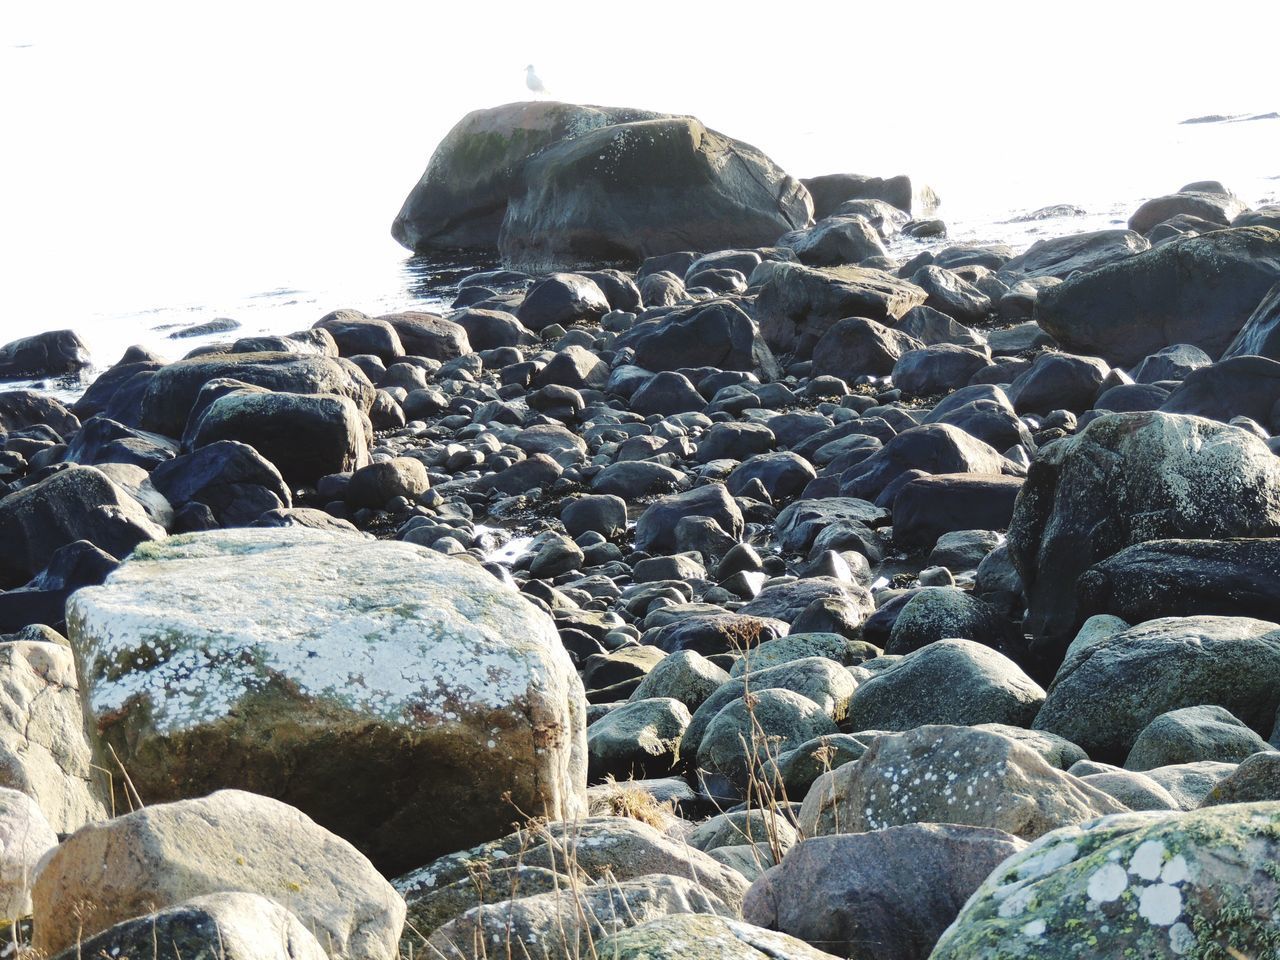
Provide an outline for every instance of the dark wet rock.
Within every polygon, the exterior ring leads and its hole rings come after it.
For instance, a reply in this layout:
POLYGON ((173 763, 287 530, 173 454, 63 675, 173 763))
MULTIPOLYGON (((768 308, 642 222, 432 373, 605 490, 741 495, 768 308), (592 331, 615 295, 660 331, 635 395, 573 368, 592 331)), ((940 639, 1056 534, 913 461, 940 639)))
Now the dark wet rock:
POLYGON ((990 359, 987 353, 949 343, 943 343, 919 349, 914 349, 902 354, 893 367, 892 374, 894 386, 909 394, 926 396, 953 390, 966 385, 974 374, 988 365, 990 359))
POLYGON ((1159 715, 1186 707, 1216 705, 1229 711, 1257 733, 1269 735, 1280 700, 1280 626, 1270 622, 1232 617, 1159 618, 1102 638, 1068 656, 1049 689, 1048 697, 1033 726, 1059 734, 1083 747, 1092 759, 1123 764, 1142 730, 1159 715))
POLYGON ((1202 614, 1249 617, 1280 622, 1280 599, 1271 585, 1280 581, 1280 539, 1237 539, 1229 540, 1154 540, 1129 546, 1082 572, 1077 589, 1079 622, 1099 613, 1113 615, 1133 624, 1163 616, 1202 614))
POLYGON ((1236 356, 1190 372, 1159 409, 1165 412, 1206 417, 1226 423, 1241 415, 1275 430, 1280 432, 1280 362, 1257 356, 1236 356))
POLYGON ((1246 209, 1243 203, 1225 191, 1185 191, 1149 200, 1140 205, 1129 220, 1129 229, 1145 234, 1158 224, 1179 215, 1190 215, 1209 222, 1218 227, 1230 226, 1233 219, 1246 209))
POLYGON ((998 270, 1014 257, 1014 251, 1006 244, 960 243, 947 247, 933 255, 932 263, 939 267, 954 271, 969 268, 979 267, 994 271, 998 270))
POLYGON ((528 337, 528 331, 515 316, 504 311, 475 308, 470 308, 451 315, 451 320, 465 331, 470 345, 477 350, 486 350, 501 347, 521 345, 528 337))
POLYGON ((1125 259, 1150 249, 1150 243, 1139 233, 1132 230, 1102 230, 1036 241, 1026 252, 1005 263, 999 270, 999 275, 1011 282, 1015 279, 1046 276, 1065 279, 1077 271, 1089 271, 1113 262, 1125 259))
POLYGON ((385 364, 392 363, 406 353, 396 329, 385 320, 371 318, 358 311, 344 309, 331 312, 316 322, 315 328, 327 331, 337 344, 342 356, 368 355, 376 356, 385 364))
POLYGON ((945 424, 927 424, 905 430, 890 440, 883 448, 847 470, 840 477, 840 495, 866 499, 875 498, 896 478, 908 470, 917 469, 936 474, 967 473, 992 475, 1002 473, 1007 462, 995 449, 955 427, 945 424))
POLYGON ((821 219, 813 226, 786 234, 781 242, 794 250, 799 261, 810 266, 835 266, 858 263, 872 257, 883 257, 887 255, 879 233, 864 216, 832 216, 821 219))
POLYGON ((593 281, 604 292, 612 310, 619 311, 637 311, 643 308, 642 298, 636 283, 631 276, 617 269, 607 269, 583 273, 583 276, 593 281))
POLYGON ((775 446, 775 436, 769 428, 761 424, 746 422, 727 422, 714 424, 699 441, 696 458, 699 463, 706 463, 720 459, 745 460, 757 454, 767 452, 775 446))
POLYGON ((939 205, 939 197, 928 185, 915 183, 906 175, 883 178, 852 174, 830 174, 801 180, 813 198, 815 218, 827 217, 843 204, 850 200, 869 199, 884 201, 912 216, 928 215, 939 205))
POLYGON ((1080 621, 1075 589, 1077 578, 1094 564, 1137 542, 1171 538, 1217 539, 1280 534, 1280 463, 1263 442, 1239 429, 1203 419, 1158 413, 1109 414, 1093 421, 1078 435, 1053 444, 1042 451, 1030 468, 1008 532, 1010 551, 1024 584, 1028 601, 1027 631, 1037 638, 1032 648, 1051 665, 1061 656, 1080 621))
POLYGON ((900 332, 916 338, 927 346, 946 343, 982 350, 986 350, 986 337, 958 322, 946 314, 927 305, 921 305, 910 309, 897 325, 896 329, 900 332))
POLYGON ((940 402, 922 419, 922 423, 942 423, 954 426, 997 449, 1003 450, 1020 444, 1029 449, 1035 449, 1030 431, 1018 416, 1005 391, 996 385, 977 383, 958 389, 940 402))
POLYGON ((619 338, 618 346, 634 345, 636 364, 651 371, 667 371, 699 366, 715 367, 722 370, 764 370, 769 377, 776 377, 780 373, 753 320, 738 306, 728 301, 716 301, 673 311, 652 324, 641 324, 619 338))
POLYGON ((815 344, 836 322, 847 317, 862 317, 891 325, 912 307, 924 302, 926 294, 917 287, 882 271, 854 267, 812 268, 796 264, 780 263, 775 265, 757 300, 757 316, 762 334, 771 348, 782 353, 795 353, 801 360, 809 357, 815 344))
MULTIPOLYGON (((1213 364, 1213 359, 1201 349, 1189 344, 1175 344, 1157 351, 1143 359, 1132 372, 1133 380, 1139 384, 1153 384, 1161 381, 1182 380, 1195 370, 1213 364)), ((1250 354, 1259 354, 1257 350, 1247 349, 1239 352, 1250 354)))
POLYGON ((1008 396, 1014 407, 1021 414, 1031 413, 1046 414, 1054 410, 1065 409, 1078 413, 1089 409, 1110 369, 1106 362, 1093 357, 1084 357, 1061 353, 1045 353, 1037 357, 1031 368, 1017 377, 1009 387, 1008 396))
POLYGON ((787 626, 782 621, 766 617, 728 612, 687 616, 647 632, 645 641, 668 653, 690 651, 708 656, 746 650, 785 634, 787 626))
POLYGON ((1066 349, 1102 357, 1111 363, 1131 364, 1172 343, 1191 343, 1215 357, 1228 347, 1271 288, 1280 280, 1280 232, 1260 226, 1225 230, 1168 245, 1089 272, 1041 292, 1036 304, 1036 321, 1066 349))
POLYGON ((612 495, 586 495, 567 502, 561 510, 560 517, 570 535, 577 536, 588 531, 594 531, 606 537, 615 537, 625 530, 627 519, 627 502, 620 497, 612 495))
POLYGON ((688 301, 689 297, 681 278, 668 271, 660 271, 643 276, 639 281, 639 287, 644 303, 651 308, 671 307, 688 301))
POLYGON ((599 389, 605 387, 609 377, 609 367, 595 354, 582 346, 570 345, 558 351, 531 380, 535 388, 554 384, 579 389, 588 388, 599 389))
POLYGON ((563 467, 551 456, 545 453, 533 453, 523 460, 517 462, 496 473, 484 476, 475 482, 474 487, 479 491, 493 490, 512 496, 527 494, 536 489, 544 490, 557 480, 563 472, 563 467))
POLYGON ((177 450, 177 444, 163 436, 133 429, 99 414, 86 420, 67 446, 65 462, 92 465, 107 463, 122 463, 136 465, 149 470, 173 457, 177 450))
POLYGON ((635 549, 651 552, 671 551, 675 546, 675 529, 679 521, 686 517, 706 517, 712 519, 727 533, 736 539, 741 537, 743 530, 742 512, 722 484, 712 483, 666 497, 649 506, 640 517, 635 528, 635 549))
POLYGON ((419 311, 408 311, 400 313, 385 315, 377 318, 390 324, 397 333, 406 354, 445 362, 470 353, 473 348, 466 330, 455 322, 430 313, 419 311))
POLYGON ((630 397, 631 410, 646 416, 655 414, 663 416, 682 413, 700 411, 706 408, 706 401, 685 375, 671 371, 664 371, 653 376, 630 397))
POLYGON ((59 438, 67 437, 81 427, 80 420, 57 399, 32 390, 0 390, 0 432, 11 433, 38 426, 48 427, 59 438))
POLYGON ((936 309, 962 323, 972 323, 983 319, 992 309, 991 299, 951 271, 937 265, 926 265, 912 275, 911 282, 926 292, 926 305, 936 309))
POLYGON ((385 509, 388 503, 396 497, 403 497, 413 502, 429 489, 430 485, 426 469, 421 462, 410 457, 398 457, 375 462, 354 471, 347 486, 345 497, 347 503, 351 508, 385 509))
POLYGON ((1170 391, 1154 384, 1121 384, 1102 391, 1092 405, 1095 411, 1120 413, 1159 410, 1170 395, 1170 391))
POLYGON ((73 330, 56 330, 18 339, 0 346, 0 380, 60 376, 78 374, 91 364, 88 348, 73 330))
POLYGON ((815 375, 831 375, 852 379, 864 374, 882 376, 892 372, 896 363, 905 352, 919 349, 924 344, 910 335, 861 317, 848 317, 832 325, 819 339, 813 349, 813 371, 815 375))
POLYGON ((1000 530, 1007 528, 1012 517, 1016 498, 1023 482, 1021 478, 967 474, 945 474, 918 478, 906 484, 899 492, 893 503, 893 527, 895 544, 910 547, 929 547, 946 533, 974 528, 1000 530))
POLYGON ((729 492, 735 496, 742 496, 751 482, 758 479, 773 502, 789 500, 800 494, 808 483, 816 476, 813 466, 805 459, 792 452, 760 453, 747 459, 731 473, 726 482, 729 492))
POLYGON ((213 443, 157 466, 150 476, 150 484, 177 510, 194 501, 208 506, 221 526, 242 526, 250 524, 264 512, 290 506, 292 501, 289 488, 274 465, 267 461, 252 447, 240 442, 226 440, 213 443))
POLYGON ((531 287, 515 314, 525 327, 536 332, 554 324, 565 326, 578 322, 595 322, 611 309, 607 298, 594 281, 575 273, 555 273, 531 287))

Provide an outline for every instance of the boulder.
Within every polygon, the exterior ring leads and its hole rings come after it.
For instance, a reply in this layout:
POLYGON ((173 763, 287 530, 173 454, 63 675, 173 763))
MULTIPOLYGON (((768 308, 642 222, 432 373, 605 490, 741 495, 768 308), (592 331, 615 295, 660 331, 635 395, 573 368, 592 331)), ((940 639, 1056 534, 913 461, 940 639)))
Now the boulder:
POLYGON ((1057 733, 1084 748, 1092 759, 1123 764, 1143 729, 1160 715, 1181 708, 1209 705, 1221 706, 1261 735, 1269 735, 1280 700, 1280 625, 1238 617, 1197 616, 1153 620, 1102 638, 1068 656, 1055 678, 1033 727, 1057 733))
POLYGON ((398 336, 405 354, 445 362, 470 353, 473 348, 466 329, 462 325, 434 314, 418 311, 407 311, 377 318, 390 325, 398 336))
POLYGON ((931 264, 922 267, 912 275, 911 282, 926 292, 926 305, 962 323, 973 323, 983 320, 992 309, 993 304, 987 295, 952 271, 937 265, 931 264))
POLYGON ((1250 729, 1227 710, 1216 706, 1196 706, 1169 711, 1153 719, 1138 735, 1125 762, 1126 770, 1144 771, 1164 766, 1202 761, 1239 762, 1256 753, 1273 749, 1266 740, 1250 729))
POLYGON ((681 738, 691 718, 688 707, 678 700, 670 698, 635 699, 614 709, 587 728, 588 777, 591 782, 599 782, 610 776, 620 780, 668 776, 678 763, 681 738))
POLYGON ((966 385, 972 376, 987 366, 990 359, 986 353, 953 344, 944 343, 907 351, 900 356, 892 370, 893 385, 910 395, 925 396, 951 391, 966 385))
POLYGON ((1000 957, 1033 957, 1055 960, 1078 956, 1081 943, 1094 956, 1160 958, 1228 956, 1262 957, 1274 951, 1276 931, 1272 913, 1277 892, 1274 863, 1280 852, 1280 803, 1220 806, 1190 813, 1136 813, 1058 830, 1006 861, 978 889, 933 951, 932 960, 969 960, 1000 957))
POLYGON ((1114 615, 1132 624, 1161 617, 1207 614, 1248 617, 1280 623, 1280 599, 1269 585, 1280 581, 1280 539, 1233 539, 1229 540, 1154 540, 1132 545, 1093 565, 1080 575, 1076 590, 1079 619, 1101 614, 1114 615))
POLYGON ((645 509, 635 526, 635 548, 651 553, 675 550, 675 528, 680 520, 687 517, 706 517, 712 519, 728 534, 736 539, 741 537, 744 523, 741 511, 722 484, 712 483, 662 498, 645 509))
POLYGON ((95 765, 86 732, 73 651, 63 643, 24 638, 23 634, 5 636, 0 644, 0 787, 21 792, 36 802, 52 830, 60 834, 71 833, 90 822, 107 818, 103 774, 95 765))
POLYGON ((892 504, 894 543, 911 548, 930 547, 942 536, 953 531, 971 529, 1002 530, 1008 527, 1013 514, 1015 502, 1023 482, 1021 478, 996 475, 986 476, 974 474, 943 474, 921 477, 910 481, 899 490, 892 504))
POLYGON ((819 218, 826 217, 847 201, 857 199, 876 199, 884 201, 913 216, 926 216, 939 206, 939 198, 931 188, 904 175, 884 178, 852 174, 831 174, 801 180, 813 197, 814 215, 819 218))
POLYGON ((525 327, 536 332, 554 324, 566 327, 576 322, 595 322, 610 310, 607 298, 595 282, 577 273, 554 273, 532 286, 516 311, 516 316, 525 327))
POLYGON ((1190 216, 1223 227, 1230 226, 1235 218, 1247 209, 1241 201, 1225 190, 1184 190, 1177 193, 1147 200, 1131 215, 1128 225, 1131 230, 1145 234, 1159 223, 1181 216, 1190 216))
POLYGON ((80 420, 57 399, 31 390, 0 390, 0 432, 9 433, 27 429, 39 425, 46 426, 61 438, 67 438, 80 427, 80 420))
POLYGON ((58 953, 57 960, 77 960, 81 957, 147 957, 151 960, 199 960, 216 957, 222 960, 327 960, 329 956, 302 920, 274 900, 254 893, 224 892, 195 897, 158 911, 123 921, 58 953))
POLYGON ((1215 784, 1201 802, 1200 806, 1209 807, 1230 804, 1280 800, 1280 752, 1272 750, 1256 753, 1242 760, 1234 770, 1215 784))
POLYGON ((58 837, 38 806, 29 796, 16 790, 0 787, 0 921, 13 923, 31 914, 31 889, 33 880, 42 859, 58 846, 58 837))
POLYGON ((615 960, 838 960, 835 956, 817 949, 793 937, 736 920, 709 914, 673 914, 647 921, 607 937, 596 945, 597 955, 615 960))
POLYGON ((795 251, 797 259, 802 263, 813 266, 834 266, 857 263, 872 257, 884 257, 888 255, 876 229, 863 216, 830 216, 819 221, 812 227, 795 231, 784 236, 781 243, 795 251))
POLYGON ((1027 278, 1052 277, 1064 280, 1077 272, 1086 272, 1117 261, 1123 260, 1150 249, 1151 243, 1139 233, 1132 230, 1102 230, 1038 240, 1022 254, 1003 264, 997 275, 1012 285, 1015 281, 1027 278))
MULTIPOLYGON (((1138 384, 1154 384, 1159 381, 1184 379, 1195 370, 1212 364, 1212 358, 1202 350, 1190 344, 1176 344, 1164 348, 1144 358, 1132 372, 1133 379, 1138 384)), ((1243 353, 1258 353, 1254 350, 1244 350, 1243 353)))
POLYGON ((1036 750, 1000 734, 970 727, 924 726, 903 733, 883 735, 873 740, 863 757, 819 777, 804 800, 798 825, 806 837, 840 833, 862 833, 910 823, 955 823, 997 829, 1029 841, 1059 827, 1086 822, 1102 815, 1125 812, 1126 808, 1106 794, 1053 767, 1036 750))
POLYGON ((411 457, 395 457, 364 466, 353 473, 346 488, 345 499, 348 505, 354 509, 385 509, 389 501, 397 497, 403 497, 415 501, 430 488, 427 470, 420 461, 411 457))
POLYGON ((368 412, 373 402, 375 391, 365 374, 348 361, 319 356, 302 356, 284 353, 204 354, 169 364, 155 372, 146 383, 142 396, 139 427, 171 437, 181 437, 191 412, 202 389, 208 381, 227 378, 257 387, 295 394, 333 394, 350 398, 362 412, 368 412))
POLYGON ((1262 441, 1237 428, 1194 417, 1149 412, 1106 415, 1093 420, 1081 433, 1047 446, 1034 461, 1018 499, 1008 533, 1010 553, 1023 580, 1028 602, 1027 629, 1036 639, 1032 649, 1050 665, 1055 665, 1083 618, 1076 599, 1076 581, 1090 566, 1138 542, 1171 538, 1219 539, 1280 534, 1280 463, 1262 441))
POLYGON ((1100 357, 1113 364, 1131 365, 1157 350, 1174 343, 1194 344, 1213 356, 1223 353, 1280 276, 1280 232, 1264 226, 1223 230, 1177 242, 1098 268, 1042 291, 1036 301, 1035 318, 1065 349, 1100 357))
POLYGON ((44 332, 0 345, 0 380, 31 379, 78 374, 91 364, 88 348, 74 331, 68 329, 44 332))
POLYGON ((274 465, 265 459, 251 445, 223 439, 158 465, 150 474, 150 483, 177 511, 193 502, 208 506, 218 524, 225 526, 247 526, 267 511, 290 507, 292 500, 289 488, 274 465))
POLYGON ((886 272, 852 266, 818 268, 789 263, 772 264, 768 280, 764 282, 756 303, 757 317, 764 340, 775 352, 795 354, 799 359, 808 359, 819 339, 838 321, 851 316, 862 317, 891 326, 911 308, 924 302, 926 295, 923 290, 886 272))
POLYGON ((1007 655, 1020 656, 1022 652, 1020 638, 1007 619, 993 606, 958 588, 942 586, 926 586, 918 590, 907 599, 896 616, 884 652, 894 655, 907 654, 946 638, 961 638, 977 642, 1007 655))
POLYGON ((230 440, 247 444, 277 468, 288 483, 298 485, 311 485, 326 475, 353 471, 368 463, 372 431, 368 418, 350 398, 334 394, 263 393, 247 391, 233 391, 215 400, 202 413, 191 434, 191 448, 196 449, 221 441, 230 440))
POLYGON ((1246 417, 1276 433, 1280 429, 1280 362, 1259 356, 1234 356, 1214 364, 1191 371, 1158 408, 1164 412, 1206 417, 1226 423, 1237 417, 1246 417))
POLYGON ((1030 368, 1014 379, 1008 390, 1008 398, 1019 414, 1047 414, 1055 410, 1064 409, 1080 414, 1092 406, 1102 384, 1110 371, 1107 363, 1096 358, 1049 352, 1040 354, 1030 368))
POLYGON ((999 830, 949 824, 916 823, 855 835, 822 836, 806 839, 753 884, 744 903, 743 916, 749 922, 782 932, 856 960, 924 960, 973 892, 1003 860, 1026 849, 1026 842, 999 830))
POLYGON ((1252 355, 1280 361, 1280 283, 1276 283, 1266 294, 1222 355, 1223 360, 1238 356, 1252 355))
POLYGON ((851 380, 863 375, 882 376, 891 373, 904 353, 922 348, 924 343, 907 334, 862 317, 848 317, 833 324, 821 336, 813 348, 813 372, 815 376, 829 375, 851 380))
POLYGON ((768 245, 785 231, 805 226, 811 220, 812 204, 807 191, 756 148, 708 129, 693 117, 666 117, 597 128, 547 147, 526 162, 519 189, 510 194, 497 245, 505 261, 532 270, 614 261, 637 263, 647 257, 690 248, 709 250, 768 245))
POLYGON ((476 308, 469 308, 451 315, 451 321, 463 329, 472 348, 479 351, 520 345, 530 336, 529 331, 514 315, 505 311, 476 308))
POLYGON ((1020 727, 1030 726, 1046 695, 1013 661, 983 644, 961 639, 945 639, 926 644, 859 685, 850 701, 846 727, 855 730, 905 730, 929 724, 972 726, 984 723, 997 723, 1020 727))
POLYGON ((86 826, 59 845, 42 867, 33 889, 34 947, 50 956, 125 921, 201 896, 226 892, 257 894, 282 904, 322 941, 332 960, 389 960, 394 957, 406 910, 399 895, 355 848, 285 803, 237 790, 222 790, 200 799, 150 805, 104 823, 86 826))
POLYGON ((934 474, 957 474, 961 473, 990 475, 1003 473, 1007 462, 994 448, 953 426, 937 423, 908 428, 895 436, 878 451, 840 474, 840 492, 841 496, 874 500, 895 479, 910 470, 919 470, 934 474))
POLYGON ((352 842, 387 869, 407 869, 444 852, 501 834, 512 818, 512 804, 526 812, 570 817, 584 807, 586 748, 582 686, 550 618, 477 567, 407 543, 352 539, 349 535, 296 527, 247 529, 180 536, 135 556, 99 587, 80 590, 69 604, 68 622, 98 734, 116 753, 146 802, 171 800, 233 785, 288 801, 352 842))
POLYGON ((396 328, 384 320, 371 318, 358 311, 342 309, 331 312, 316 322, 313 329, 326 331, 333 339, 343 357, 374 356, 385 364, 391 364, 406 354, 396 328))
POLYGON ((115 557, 126 557, 138 544, 163 538, 166 532, 151 520, 137 501, 96 467, 72 466, 53 474, 0 500, 0 540, 5 546, 0 553, 0 588, 21 586, 48 565, 57 549, 79 540, 86 540, 115 557))
POLYGON ((654 323, 641 324, 618 339, 617 346, 634 345, 636 364, 650 371, 669 371, 693 367, 713 367, 723 370, 763 370, 773 380, 780 372, 754 321, 737 305, 729 301, 718 300, 672 311, 654 323))

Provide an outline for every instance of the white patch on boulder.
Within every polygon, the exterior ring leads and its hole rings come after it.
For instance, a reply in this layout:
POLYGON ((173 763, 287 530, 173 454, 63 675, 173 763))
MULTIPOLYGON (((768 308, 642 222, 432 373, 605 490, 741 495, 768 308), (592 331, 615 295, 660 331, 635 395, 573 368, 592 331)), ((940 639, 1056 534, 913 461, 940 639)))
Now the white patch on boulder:
POLYGON ((1175 922, 1182 911, 1182 895, 1179 889, 1169 884, 1158 884, 1145 888, 1140 895, 1138 910, 1139 915, 1153 925, 1166 926, 1175 922))
POLYGON ((1124 868, 1114 863, 1108 863, 1103 866, 1090 877, 1087 886, 1087 893, 1090 900, 1100 903, 1113 901, 1119 897, 1128 886, 1128 876, 1124 868))

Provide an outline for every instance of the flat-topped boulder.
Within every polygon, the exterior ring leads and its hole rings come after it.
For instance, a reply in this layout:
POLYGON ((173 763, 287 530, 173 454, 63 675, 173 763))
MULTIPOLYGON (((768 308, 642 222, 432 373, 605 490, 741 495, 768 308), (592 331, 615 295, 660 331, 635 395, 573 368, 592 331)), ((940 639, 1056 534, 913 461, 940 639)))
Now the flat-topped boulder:
POLYGON ((563 818, 583 811, 586 774, 585 712, 582 685, 549 617, 475 565, 402 542, 359 541, 342 534, 293 527, 232 530, 174 537, 162 547, 139 551, 101 586, 77 592, 67 612, 71 637, 80 658, 88 705, 101 740, 116 751, 145 803, 199 796, 224 786, 247 789, 286 801, 346 838, 386 869, 408 869, 439 855, 505 833, 517 810, 563 818))

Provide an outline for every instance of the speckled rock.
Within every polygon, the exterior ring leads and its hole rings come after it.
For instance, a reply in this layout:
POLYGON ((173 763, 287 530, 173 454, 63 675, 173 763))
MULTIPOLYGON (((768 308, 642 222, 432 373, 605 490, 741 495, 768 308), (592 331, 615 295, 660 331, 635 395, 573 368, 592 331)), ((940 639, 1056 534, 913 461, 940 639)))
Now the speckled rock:
POLYGON ((441 854, 505 833, 516 805, 525 812, 569 817, 585 809, 585 708, 582 685, 551 619, 480 568, 404 542, 368 541, 302 528, 233 530, 181 536, 136 554, 102 585, 75 593, 67 617, 90 707, 104 744, 113 746, 145 802, 171 800, 231 785, 283 799, 354 843, 386 870, 407 869, 441 854))
POLYGON ((29 915, 31 911, 31 886, 42 857, 57 846, 58 838, 39 808, 31 798, 15 790, 0 787, 0 920, 15 920, 29 915))
POLYGON ((33 891, 35 948, 51 955, 120 922, 203 895, 233 890, 260 894, 288 907, 324 943, 331 960, 389 960, 394 956, 406 909, 399 895, 357 850, 291 807, 261 796, 229 789, 198 800, 151 805, 105 823, 86 826, 59 845, 38 874, 33 891))
POLYGON ((1030 840, 1055 828, 1127 809, 1111 797, 1050 766, 1039 753, 1011 739, 989 731, 957 726, 922 726, 903 733, 877 737, 860 759, 821 776, 813 785, 800 811, 799 826, 806 836, 860 832, 915 822, 948 822, 990 827, 1030 840))
POLYGON ((744 922, 708 914, 676 914, 648 921, 608 937, 596 946, 597 956, 611 960, 836 960, 835 956, 816 949, 802 941, 782 933, 763 929, 744 922))
POLYGON ((635 700, 618 707, 590 725, 587 731, 588 761, 588 775, 591 782, 599 782, 609 775, 623 780, 665 776, 672 772, 678 761, 681 738, 691 719, 688 706, 673 698, 656 697, 635 700))
POLYGON ((1274 958, 1280 950, 1280 929, 1274 917, 1280 882, 1275 865, 1280 855, 1280 802, 1223 806, 1184 814, 1135 813, 1053 831, 1000 866, 979 889, 938 943, 931 960, 996 960, 1119 957, 1149 960, 1229 957, 1274 958))
POLYGON ((61 952, 54 960, 80 960, 84 958, 122 958, 145 957, 149 960, 329 960, 325 950, 298 917, 273 900, 253 893, 225 892, 198 897, 156 912, 124 921, 61 952))

